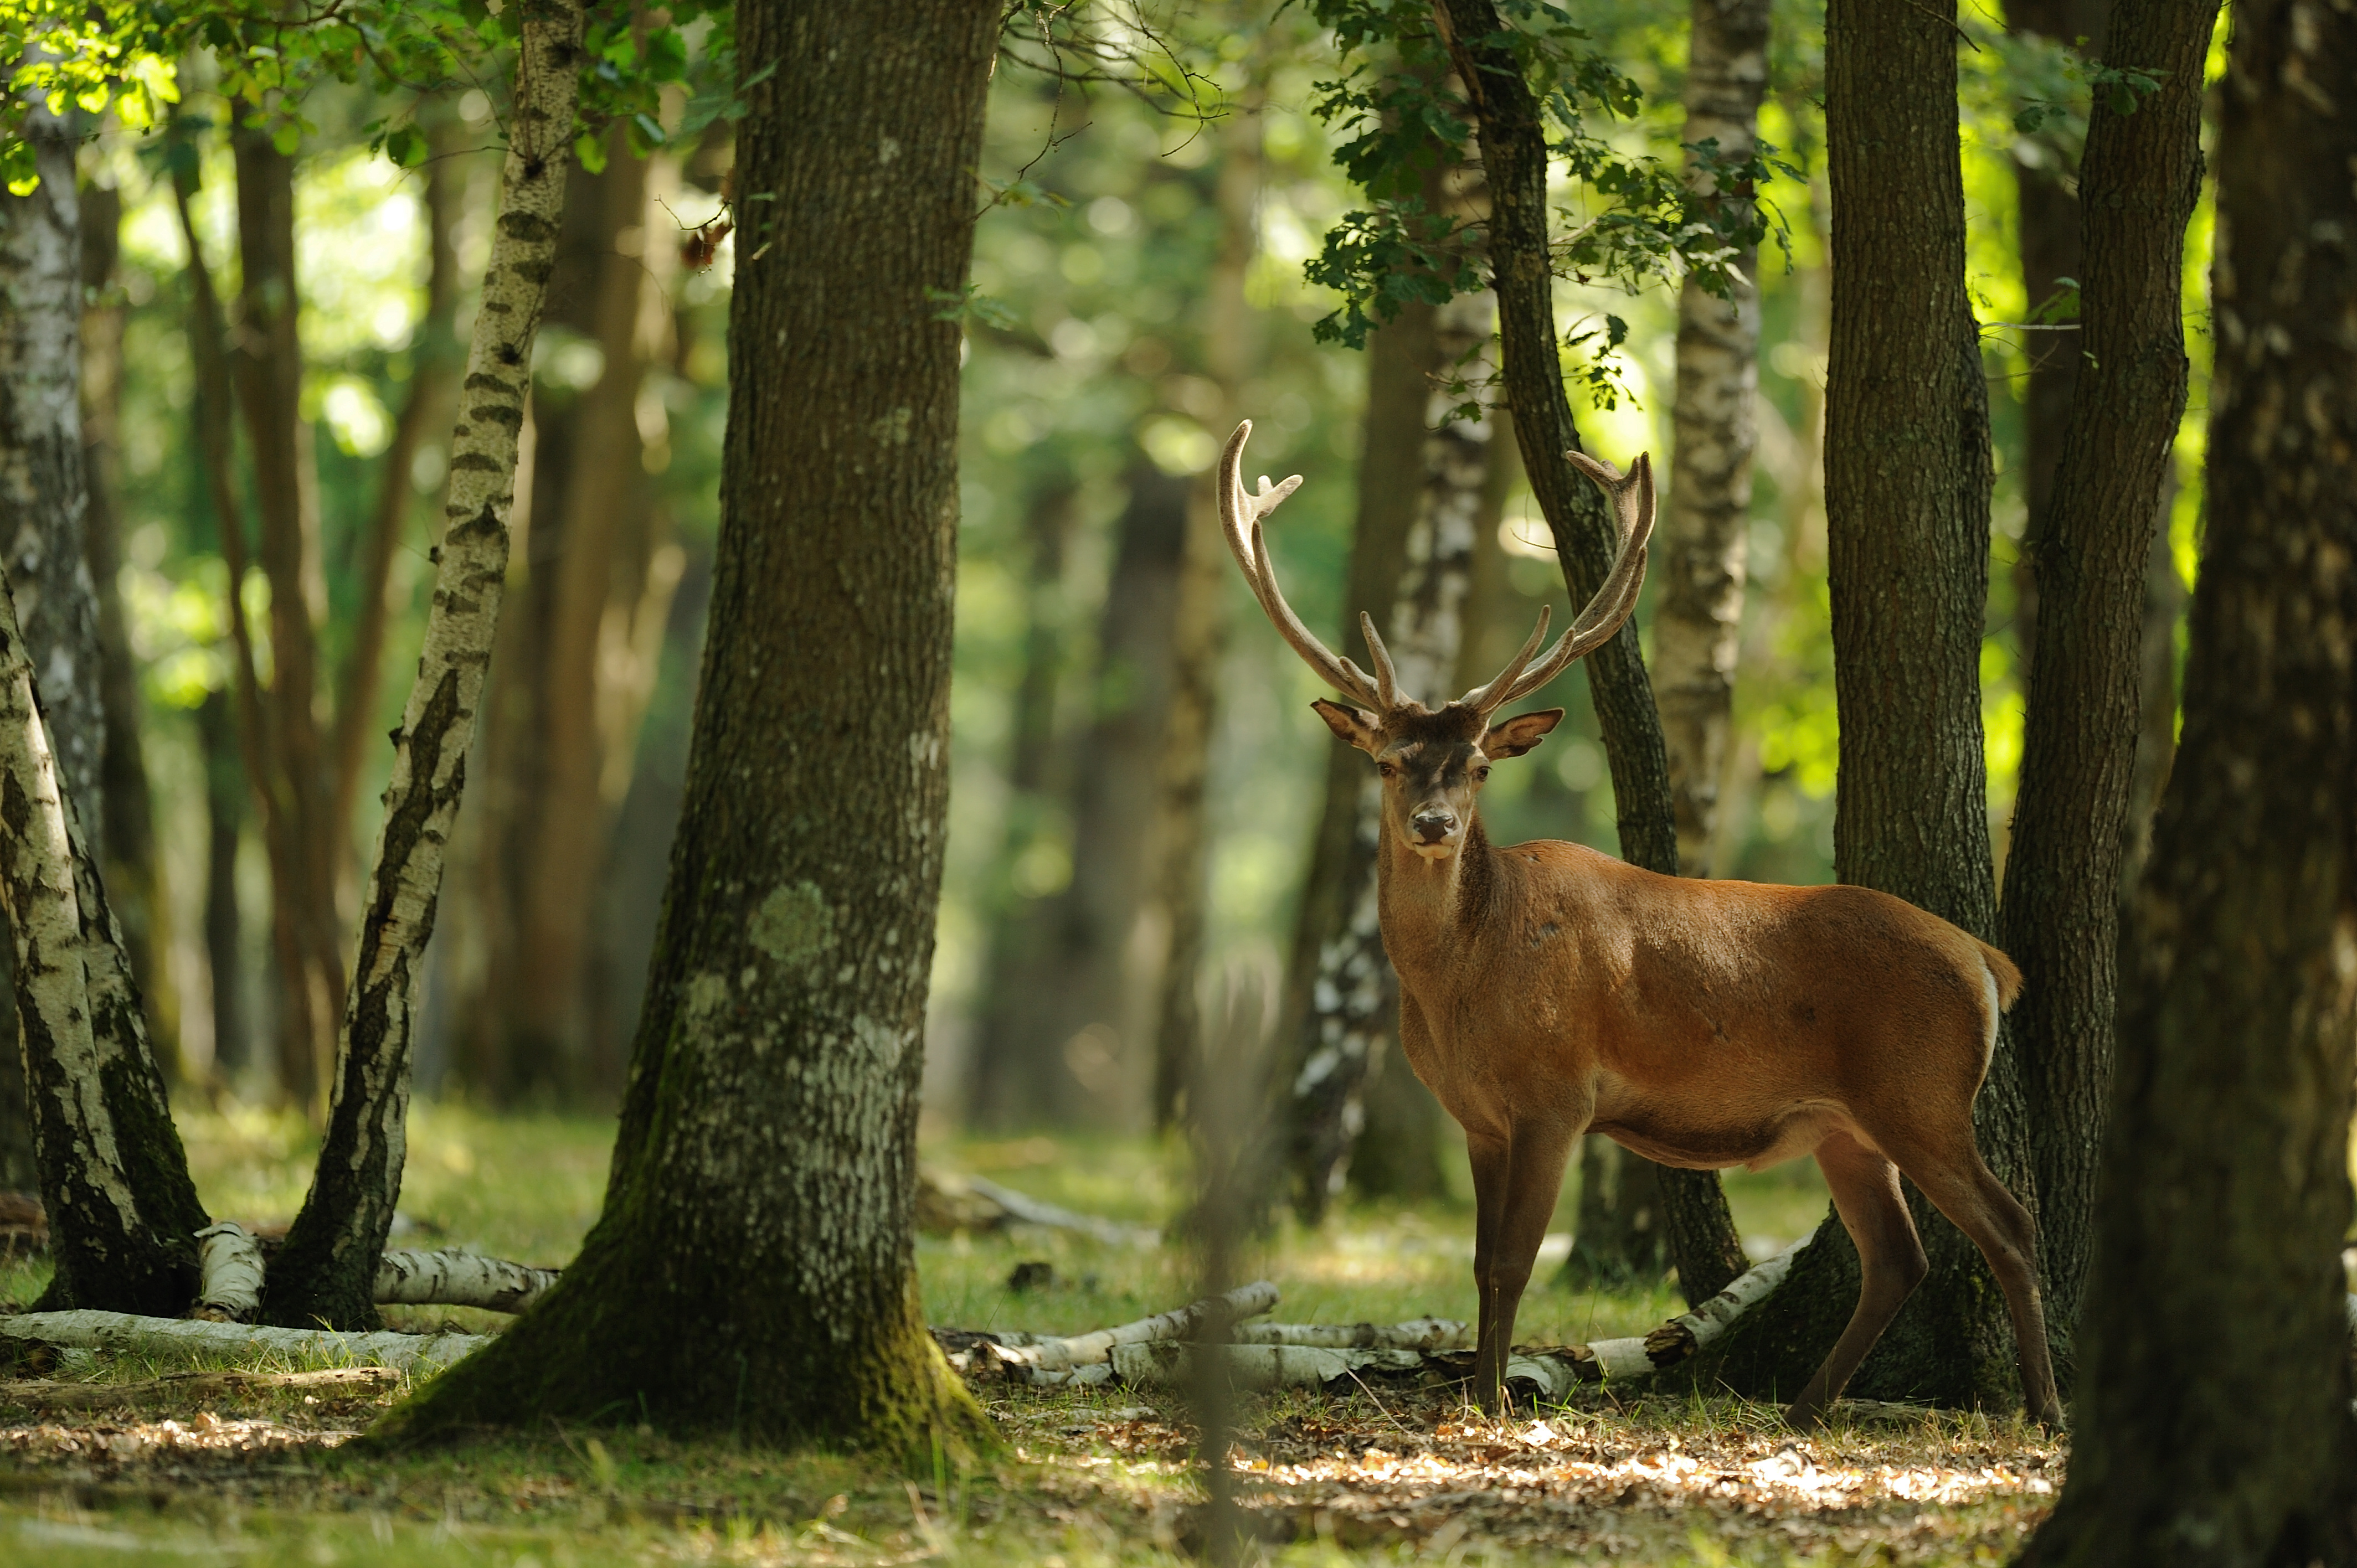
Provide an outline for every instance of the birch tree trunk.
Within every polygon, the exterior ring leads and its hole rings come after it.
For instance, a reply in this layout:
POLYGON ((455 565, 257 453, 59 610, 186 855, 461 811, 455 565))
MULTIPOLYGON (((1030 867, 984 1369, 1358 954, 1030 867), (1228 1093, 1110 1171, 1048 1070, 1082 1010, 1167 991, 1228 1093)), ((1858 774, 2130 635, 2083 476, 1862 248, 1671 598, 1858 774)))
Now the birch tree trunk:
MULTIPOLYGON (((1421 506, 1426 415, 1437 359, 1434 306, 1412 301, 1371 337, 1352 540, 1337 648, 1356 638, 1356 612, 1361 608, 1387 621, 1404 568, 1407 536, 1421 506)), ((1365 755, 1335 740, 1329 748, 1322 806, 1303 884, 1279 1017, 1279 1041, 1288 1043, 1296 1087, 1289 1109, 1297 1114, 1320 1102, 1299 1092, 1300 1076, 1325 1047, 1325 1023, 1338 1001, 1318 989, 1322 955, 1361 910, 1359 891, 1374 862, 1367 801, 1381 799, 1365 755)), ((1318 1220, 1329 1197, 1325 1165, 1302 1157, 1331 1134, 1296 1123, 1288 1131, 1293 1203, 1307 1222, 1318 1220)))
MULTIPOLYGON (((1318 950, 1310 1002, 1311 1040, 1292 1084, 1296 1174, 1304 1219, 1314 1220, 1344 1187, 1353 1146, 1364 1126, 1367 1080, 1396 1024, 1396 981, 1384 956, 1379 922, 1375 851, 1380 830, 1380 786, 1361 758, 1361 787, 1340 903, 1347 918, 1318 950)), ((1416 500, 1383 633, 1403 694, 1437 707, 1457 694, 1447 688, 1456 674, 1492 446, 1507 436, 1496 415, 1491 375, 1485 366, 1468 366, 1479 416, 1451 419, 1461 397, 1426 381, 1416 500)), ((1428 374, 1444 373, 1489 343, 1495 317, 1496 296, 1484 291, 1455 297, 1436 313, 1428 374)))
MULTIPOLYGON (((1172 691, 1159 783, 1154 897, 1166 930, 1155 1023, 1154 1120, 1157 1127, 1168 1126, 1176 1114, 1202 1041, 1196 985, 1205 950, 1210 846, 1208 806, 1221 664, 1227 647, 1226 603, 1231 575, 1211 472, 1200 475, 1189 494, 1187 535, 1173 618, 1172 691)), ((1221 234, 1206 290, 1203 369, 1220 394, 1222 410, 1212 428, 1224 430, 1239 418, 1243 384, 1255 357, 1243 285, 1257 243, 1264 89, 1256 76, 1265 67, 1257 57, 1245 64, 1256 78, 1243 91, 1222 134, 1222 161, 1213 196, 1221 234)))
POLYGON ((404 1153, 410 1061, 425 944, 432 931, 446 847, 456 814, 505 580, 517 443, 561 204, 578 88, 583 16, 578 0, 545 0, 524 16, 498 215, 453 437, 444 531, 420 662, 399 734, 336 1058, 328 1127, 309 1192, 269 1273, 263 1316, 281 1326, 367 1326, 375 1321, 372 1284, 398 1196, 404 1153))
MULTIPOLYGON (((1760 328, 1755 246, 1731 258, 1738 279, 1727 298, 1713 297, 1691 274, 1681 286, 1673 419, 1675 435, 1659 557, 1663 590, 1654 619, 1653 691, 1660 708, 1683 873, 1710 876, 1720 787, 1727 770, 1734 682, 1745 585, 1760 328)), ((1714 141, 1722 158, 1747 158, 1756 150, 1758 113, 1768 83, 1769 0, 1695 0, 1693 9, 1684 140, 1689 145, 1714 141)), ((1749 191, 1708 192, 1721 206, 1749 209, 1749 191)))
MULTIPOLYGON (((1986 387, 1964 267, 1964 215, 1957 126, 1955 32, 1952 20, 1910 0, 1834 0, 1827 28, 1828 152, 1835 211, 1825 477, 1840 750, 1835 844, 1841 880, 1889 891, 1983 937, 1995 933, 1996 902, 1986 812, 1978 660, 1987 586, 1991 469, 1986 387)), ((1851 1384, 1857 1396, 2002 1409, 2018 1403, 2013 1341, 2004 1301, 1976 1247, 1910 1187, 1908 1199, 1932 1269, 1851 1384)), ((1860 1270, 1847 1231, 1830 1215, 1782 1287, 1731 1331, 1709 1375, 1754 1392, 1800 1388, 1847 1320, 1856 1303, 1860 1270)), ((1992 1170, 2025 1200, 2031 1191, 2020 1067, 2003 1032, 1974 1112, 1980 1147, 1992 1170)))
MULTIPOLYGON (((1547 195, 1548 149, 1538 105, 1510 48, 1499 41, 1505 30, 1492 0, 1443 0, 1436 8, 1475 111, 1492 207, 1489 261, 1500 314, 1503 386, 1528 477, 1553 534, 1571 602, 1587 604, 1609 573, 1618 539, 1601 493, 1577 473, 1562 454, 1582 445, 1563 382, 1554 313, 1547 195)), ((1632 616, 1615 637, 1583 660, 1613 783, 1621 855, 1631 864, 1674 875, 1679 867, 1676 829, 1664 746, 1632 616)), ((1665 1169, 1658 1176, 1675 1236, 1688 1238, 1697 1250, 1678 1259, 1684 1288, 1711 1294, 1739 1266, 1740 1250, 1716 1173, 1665 1169)))
POLYGON ((2347 1141, 2357 1069, 2357 124, 2345 93, 2357 78, 2357 13, 2279 0, 2245 0, 2234 7, 2215 155, 2219 244, 2212 280, 2217 351, 2211 397, 2207 531, 2192 609, 2181 746, 2130 924, 2092 1280, 2083 1314, 2071 1472, 2061 1499, 2020 1561, 2035 1567, 2168 1563, 2179 1568, 2357 1562, 2357 1439, 2341 1251, 2352 1217, 2347 1141))
POLYGON ((2003 944, 2026 978, 2010 1024, 2026 1080, 2048 1329, 2067 1356, 2093 1242, 2097 1167, 2114 1057, 2120 866, 2136 760, 2147 564, 2170 452, 2188 393, 2181 295, 2184 234, 2200 188, 2202 72, 2218 9, 2213 0, 2121 0, 2114 8, 2105 62, 2150 70, 2161 86, 2123 116, 2101 94, 2092 112, 2080 188, 2085 195, 2079 370, 2038 558, 2043 632, 2029 674, 2023 753, 2004 888, 2003 944))
POLYGON ((911 1221, 923 1015, 945 829, 960 333, 931 301, 959 295, 967 276, 984 102, 999 11, 989 0, 930 0, 892 7, 816 8, 758 0, 738 7, 740 59, 779 62, 774 77, 749 86, 737 141, 737 188, 777 197, 750 207, 731 305, 730 401, 717 573, 696 711, 691 777, 604 1214, 576 1261, 531 1314, 393 1418, 386 1435, 405 1442, 458 1423, 587 1418, 619 1408, 672 1429, 732 1429, 754 1439, 855 1444, 898 1455, 971 1440, 985 1424, 925 1333, 917 1293, 911 1221))

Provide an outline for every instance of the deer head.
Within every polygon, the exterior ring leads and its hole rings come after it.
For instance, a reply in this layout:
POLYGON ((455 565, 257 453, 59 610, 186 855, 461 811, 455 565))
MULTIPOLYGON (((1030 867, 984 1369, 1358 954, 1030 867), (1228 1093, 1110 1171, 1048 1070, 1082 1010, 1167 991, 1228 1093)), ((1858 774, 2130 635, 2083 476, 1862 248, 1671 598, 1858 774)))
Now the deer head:
POLYGON ((1236 427, 1222 454, 1219 479, 1222 517, 1228 543, 1261 606, 1282 636, 1321 678, 1350 700, 1349 704, 1322 700, 1313 705, 1337 736, 1373 757, 1383 781, 1383 827, 1403 847, 1427 860, 1445 860, 1458 852, 1474 820, 1478 795, 1493 762, 1529 752, 1561 721, 1562 709, 1541 710, 1494 723, 1496 711, 1540 688, 1614 635, 1634 608, 1642 581, 1646 546, 1656 513, 1649 456, 1641 455, 1626 476, 1610 465, 1571 451, 1565 456, 1604 489, 1612 500, 1620 539, 1616 560, 1601 588, 1567 630, 1541 653, 1551 614, 1543 607, 1529 639, 1496 678, 1435 709, 1398 691, 1394 669, 1371 615, 1359 616, 1374 673, 1329 650, 1303 624, 1281 595, 1265 545, 1262 521, 1302 483, 1297 475, 1274 487, 1263 475, 1256 494, 1243 489, 1240 456, 1252 429, 1248 420, 1236 427))

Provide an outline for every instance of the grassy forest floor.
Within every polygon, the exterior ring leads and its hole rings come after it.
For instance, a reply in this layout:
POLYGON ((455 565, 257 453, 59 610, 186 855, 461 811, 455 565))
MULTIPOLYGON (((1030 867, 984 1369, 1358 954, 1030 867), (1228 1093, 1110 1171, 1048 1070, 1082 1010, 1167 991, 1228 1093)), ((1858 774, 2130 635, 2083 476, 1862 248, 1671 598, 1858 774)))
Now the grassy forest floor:
MULTIPOLYGON (((631 1427, 542 1430, 386 1460, 336 1453, 406 1388, 393 1375, 253 1358, 238 1363, 82 1355, 0 1387, 0 1560, 64 1565, 151 1561, 310 1564, 445 1562, 520 1568, 646 1562, 1079 1564, 1177 1561, 1191 1538, 1200 1490, 1182 1402, 1160 1391, 979 1391, 1006 1441, 982 1466, 901 1476, 856 1457, 778 1454, 725 1440, 679 1441, 631 1427)), ((1728 1400, 1594 1399, 1518 1422, 1487 1423, 1443 1394, 1382 1390, 1338 1399, 1302 1391, 1244 1398, 1237 1460, 1243 1496, 1279 1562, 1530 1562, 1571 1552, 1639 1563, 1986 1563, 2010 1557, 2059 1490, 2066 1446, 2012 1420, 1875 1410, 1798 1439, 1767 1408, 1728 1400)), ((596 1215, 611 1123, 552 1117, 490 1118, 447 1105, 417 1106, 403 1206, 409 1245, 464 1245, 531 1262, 563 1262, 596 1215)), ((1038 1231, 920 1241, 930 1321, 943 1326, 1071 1332, 1166 1309, 1194 1294, 1183 1254, 1038 1231), (1018 1294, 1007 1288, 1016 1263, 1049 1262, 1052 1282, 1018 1294)), ((1300 1322, 1471 1316, 1469 1210, 1437 1204, 1351 1210, 1320 1232, 1280 1231, 1251 1262, 1284 1292, 1277 1319, 1300 1322)), ((1146 1143, 1031 1140, 928 1143, 927 1158, 1087 1212, 1152 1224, 1179 1206, 1171 1164, 1146 1143)), ((298 1122, 236 1112, 192 1115, 184 1126, 203 1197, 216 1216, 261 1221, 291 1217, 308 1176, 310 1138, 298 1122)), ((1541 1344, 1642 1331, 1678 1308, 1674 1290, 1597 1291, 1534 1283, 1518 1338, 1541 1344)), ((1729 1181, 1738 1222, 1755 1251, 1792 1239, 1824 1212, 1813 1165, 1729 1181)), ((492 1314, 393 1307, 395 1327, 496 1327, 492 1314)), ((0 1302, 29 1300, 46 1265, 16 1263, 0 1274, 0 1302)))

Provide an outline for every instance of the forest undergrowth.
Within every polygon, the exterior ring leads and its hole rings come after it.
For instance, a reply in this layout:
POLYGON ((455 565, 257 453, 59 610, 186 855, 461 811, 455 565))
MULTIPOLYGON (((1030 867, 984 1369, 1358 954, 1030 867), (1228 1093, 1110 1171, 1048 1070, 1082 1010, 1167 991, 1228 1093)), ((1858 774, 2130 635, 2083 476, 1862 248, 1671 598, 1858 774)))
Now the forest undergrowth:
MULTIPOLYGON (((975 1462, 918 1458, 907 1473, 845 1455, 781 1455, 719 1435, 686 1441, 631 1423, 499 1434, 394 1458, 339 1451, 409 1388, 392 1375, 267 1358, 231 1362, 81 1353, 0 1381, 0 1557, 62 1565, 136 1561, 338 1563, 450 1562, 523 1568, 630 1562, 1116 1563, 1181 1560, 1197 1538, 1202 1487, 1183 1401, 1165 1390, 978 1390, 1004 1443, 975 1462)), ((1975 1563, 2007 1559, 2051 1504, 2066 1447, 2011 1419, 1861 1408, 1807 1438, 1785 1431, 1772 1408, 1728 1400, 1594 1397, 1507 1422, 1485 1421, 1445 1391, 1373 1389, 1339 1397, 1300 1391, 1245 1398, 1234 1462, 1251 1525, 1275 1561, 1523 1562, 1570 1552, 1638 1563, 1975 1563)), ((562 1262, 596 1214, 611 1130, 595 1119, 483 1116, 453 1105, 419 1107, 403 1207, 410 1244, 467 1245, 534 1262, 562 1262)), ((920 1240, 927 1316, 937 1325, 1059 1331, 1101 1326, 1167 1307, 1192 1294, 1185 1252, 1031 1231, 920 1240)), ((1469 1313, 1469 1210, 1438 1205, 1350 1209, 1315 1233, 1282 1229, 1252 1259, 1283 1290, 1280 1320, 1374 1321, 1469 1313)), ((1176 1208, 1181 1189, 1166 1151, 1140 1141, 929 1142, 926 1160, 1109 1218, 1151 1225, 1176 1208)), ((234 1110, 189 1115, 184 1129, 207 1205, 219 1216, 282 1219, 298 1201, 309 1140, 299 1123, 234 1110)), ((1533 1344, 1641 1331, 1677 1308, 1674 1288, 1577 1291, 1558 1282, 1534 1289, 1523 1320, 1533 1344)), ((1801 1233, 1824 1201, 1805 1165, 1730 1181, 1737 1218, 1755 1248, 1801 1233)), ((493 1329, 496 1316, 436 1308, 390 1309, 399 1327, 493 1329)), ((0 1282, 8 1302, 28 1300, 45 1270, 18 1263, 0 1282)))

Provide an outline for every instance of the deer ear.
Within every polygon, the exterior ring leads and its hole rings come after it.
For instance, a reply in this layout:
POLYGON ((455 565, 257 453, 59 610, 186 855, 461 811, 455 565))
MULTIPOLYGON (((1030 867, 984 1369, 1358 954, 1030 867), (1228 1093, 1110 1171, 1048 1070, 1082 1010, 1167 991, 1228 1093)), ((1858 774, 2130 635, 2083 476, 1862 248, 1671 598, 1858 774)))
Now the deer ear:
POLYGON ((1375 714, 1328 700, 1314 701, 1312 706, 1338 738, 1372 755, 1383 745, 1381 724, 1375 714))
POLYGON ((1484 756, 1492 760, 1519 757, 1534 748, 1562 720, 1566 710, 1555 708, 1522 714, 1489 730, 1480 744, 1484 756))

